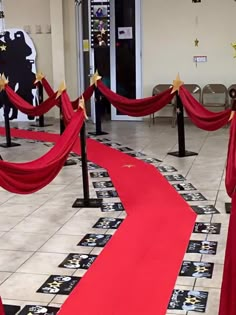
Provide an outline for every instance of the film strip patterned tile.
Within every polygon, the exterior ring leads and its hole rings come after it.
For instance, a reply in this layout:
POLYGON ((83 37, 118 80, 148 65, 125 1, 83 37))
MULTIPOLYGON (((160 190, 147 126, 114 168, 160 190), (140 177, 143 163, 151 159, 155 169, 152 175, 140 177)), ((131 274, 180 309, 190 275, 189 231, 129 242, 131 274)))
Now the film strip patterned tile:
MULTIPOLYGON (((96 249, 106 246, 113 234, 123 222, 125 215, 125 210, 116 190, 107 171, 94 163, 88 161, 88 168, 93 187, 98 198, 102 197, 104 200, 100 211, 107 213, 114 213, 114 217, 102 217, 95 221, 93 226, 94 232, 86 234, 82 239, 78 240, 78 246, 86 247, 90 247, 91 251, 87 254, 77 252, 68 254, 58 266, 62 271, 61 275, 51 275, 42 285, 37 291, 39 293, 57 295, 69 295, 82 277, 74 276, 77 270, 82 270, 86 272, 97 258, 96 249), (63 275, 63 268, 73 270, 73 276, 63 275), (104 234, 96 233, 96 229, 104 230, 104 234)), ((215 271, 215 263, 205 258, 217 254, 217 249, 218 245, 217 241, 208 240, 209 235, 219 235, 221 232, 221 224, 209 221, 199 220, 195 224, 192 236, 187 249, 186 255, 190 259, 184 259, 180 270, 178 279, 169 303, 167 314, 185 314, 189 311, 205 313, 207 308, 207 302, 210 297, 210 292, 200 289, 201 285, 197 283, 197 280, 211 281, 214 277, 215 271)), ((198 216, 211 215, 220 214, 214 205, 200 203, 208 200, 190 183, 188 183, 183 175, 179 174, 176 168, 169 165, 161 164, 162 161, 156 158, 150 157, 141 152, 136 152, 131 148, 123 146, 119 143, 114 143, 107 138, 93 138, 102 143, 129 155, 154 165, 157 169, 183 198, 190 203, 195 202, 191 206, 198 216)), ((17 315, 38 314, 53 315, 58 313, 59 308, 55 307, 38 305, 26 305, 20 310, 20 306, 4 305, 7 315, 17 315)), ((81 165, 81 157, 75 153, 71 153, 69 157, 81 165)), ((209 288, 205 282, 205 287, 209 288)))

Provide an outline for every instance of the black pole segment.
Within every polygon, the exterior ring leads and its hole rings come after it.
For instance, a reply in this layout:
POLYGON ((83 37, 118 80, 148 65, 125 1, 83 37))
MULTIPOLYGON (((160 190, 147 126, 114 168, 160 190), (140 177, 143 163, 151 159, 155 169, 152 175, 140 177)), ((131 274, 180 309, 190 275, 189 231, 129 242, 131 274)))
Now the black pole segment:
POLYGON ((80 134, 81 155, 82 163, 82 174, 83 188, 83 192, 84 198, 82 199, 76 199, 76 200, 72 206, 74 208, 98 208, 102 206, 102 199, 91 199, 89 195, 89 187, 88 166, 87 156, 86 143, 86 128, 85 123, 84 123, 81 129, 80 134))
POLYGON ((1 101, 5 102, 4 103, 2 107, 3 107, 4 114, 5 130, 6 139, 6 143, 4 143, 0 144, 0 147, 2 147, 6 148, 20 146, 20 144, 19 143, 15 143, 11 141, 11 137, 10 124, 9 115, 10 107, 7 105, 6 104, 8 103, 7 96, 5 92, 5 91, 0 92, 4 94, 1 95, 1 101))
POLYGON ((102 132, 102 107, 103 109, 102 99, 103 97, 98 89, 96 87, 95 92, 95 125, 96 131, 94 132, 89 132, 88 134, 96 136, 105 135, 109 134, 107 132, 102 132))
POLYGON ((180 157, 185 157, 198 155, 198 153, 193 152, 185 150, 185 134, 184 115, 184 110, 183 105, 181 99, 178 94, 177 92, 176 94, 176 101, 177 119, 178 139, 178 151, 173 152, 169 152, 168 154, 173 156, 180 157))
MULTIPOLYGON (((65 125, 64 124, 62 112, 61 107, 60 109, 60 134, 62 135, 65 129, 65 125)), ((70 166, 75 165, 77 164, 75 160, 71 159, 67 159, 64 165, 65 166, 70 166)))
MULTIPOLYGON (((42 116, 39 116, 38 120, 39 124, 31 124, 31 126, 43 128, 44 127, 52 126, 52 124, 45 124, 44 119, 44 115, 40 115, 42 116)), ((43 101, 43 86, 41 82, 38 82, 37 86, 38 90, 38 97, 39 103, 40 105, 43 101)))
POLYGON ((225 203, 225 209, 226 213, 231 213, 231 209, 232 205, 231 203, 225 203))

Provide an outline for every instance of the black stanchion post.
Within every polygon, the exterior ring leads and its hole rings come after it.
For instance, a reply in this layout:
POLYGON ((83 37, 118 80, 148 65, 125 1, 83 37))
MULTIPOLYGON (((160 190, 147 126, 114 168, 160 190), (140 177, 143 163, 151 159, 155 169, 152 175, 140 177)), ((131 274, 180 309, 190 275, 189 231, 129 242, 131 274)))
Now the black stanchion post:
MULTIPOLYGON (((62 136, 62 132, 63 133, 65 129, 65 125, 63 119, 62 111, 60 107, 60 133, 62 136)), ((64 165, 65 166, 70 166, 75 165, 77 164, 75 160, 71 159, 67 159, 64 165)))
MULTIPOLYGON (((38 125, 36 124, 31 124, 31 126, 36 127, 41 127, 39 128, 45 127, 52 126, 52 124, 47 124, 45 125, 44 119, 44 115, 40 115, 38 120, 39 124, 38 125)), ((39 82, 37 83, 38 93, 38 99, 40 105, 43 101, 43 86, 41 82, 39 82)))
POLYGON ((4 115, 5 129, 6 139, 6 143, 4 143, 0 144, 0 147, 4 147, 4 148, 20 146, 20 144, 19 143, 15 143, 11 141, 11 136, 10 125, 9 114, 10 108, 5 104, 8 103, 8 100, 6 100, 7 96, 5 92, 5 91, 0 92, 4 94, 1 95, 1 99, 4 103, 2 107, 3 107, 4 115))
POLYGON ((84 198, 82 199, 76 199, 76 200, 72 206, 74 208, 80 208, 84 207, 89 208, 98 208, 102 206, 102 199, 96 199, 98 198, 91 199, 89 195, 89 187, 88 166, 87 161, 86 140, 86 127, 85 122, 81 128, 80 137, 81 150, 82 166, 83 190, 84 198))
POLYGON ((185 135, 184 116, 184 111, 182 102, 177 91, 176 96, 177 119, 178 139, 178 151, 173 152, 169 152, 168 154, 173 156, 180 157, 185 157, 197 155, 199 154, 191 151, 187 151, 185 148, 185 135))
POLYGON ((94 132, 89 132, 90 135, 100 136, 101 135, 106 135, 109 133, 102 131, 102 96, 98 89, 96 87, 95 92, 95 121, 96 131, 94 132))

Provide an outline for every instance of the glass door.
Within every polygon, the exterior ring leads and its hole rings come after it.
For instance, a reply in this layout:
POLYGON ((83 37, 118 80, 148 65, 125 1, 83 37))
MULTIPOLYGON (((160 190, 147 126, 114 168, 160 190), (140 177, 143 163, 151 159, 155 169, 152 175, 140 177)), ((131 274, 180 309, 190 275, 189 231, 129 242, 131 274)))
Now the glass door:
MULTIPOLYGON (((141 0, 88 0, 86 1, 76 1, 77 5, 77 14, 78 46, 78 71, 81 92, 89 85, 89 76, 93 75, 97 69, 102 78, 102 80, 112 91, 129 98, 142 98, 141 69, 141 0)), ((103 119, 114 120, 140 120, 143 118, 131 117, 123 114, 118 111, 104 97, 102 106, 103 110, 103 119)), ((91 109, 88 111, 93 122, 95 122, 95 102, 94 97, 91 100, 91 109)))
MULTIPOLYGON (((141 7, 141 0, 120 0, 116 1, 112 1, 111 6, 111 89, 121 95, 133 99, 142 97, 141 88, 141 7)), ((143 118, 132 117, 124 115, 112 106, 111 111, 111 120, 140 120, 143 118)))

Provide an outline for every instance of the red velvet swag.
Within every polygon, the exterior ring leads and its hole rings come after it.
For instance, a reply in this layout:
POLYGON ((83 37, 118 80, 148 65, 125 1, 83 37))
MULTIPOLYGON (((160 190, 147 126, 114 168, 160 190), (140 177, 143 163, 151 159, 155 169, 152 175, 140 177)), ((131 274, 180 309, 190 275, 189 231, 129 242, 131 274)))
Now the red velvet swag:
POLYGON ((54 147, 41 157, 31 162, 19 163, 13 163, 4 161, 0 161, 0 186, 13 193, 22 194, 29 194, 35 192, 44 187, 52 181, 60 171, 64 164, 70 151, 71 151, 78 137, 79 132, 84 122, 84 112, 80 108, 73 116, 70 122, 64 132, 56 143, 54 147))
POLYGON ((8 97, 12 104, 16 106, 16 108, 26 115, 35 116, 40 116, 46 113, 53 107, 57 104, 59 100, 57 98, 57 93, 53 93, 47 100, 37 106, 34 106, 26 101, 16 93, 14 92, 10 86, 6 85, 5 88, 6 93, 8 97))
POLYGON ((228 149, 226 172, 225 182, 226 188, 228 195, 232 198, 235 192, 236 188, 236 116, 235 114, 231 122, 230 129, 230 135, 228 149))
POLYGON ((129 99, 125 97, 119 95, 112 91, 100 80, 97 82, 97 86, 101 93, 108 99, 110 103, 114 106, 121 112, 124 114, 135 117, 140 117, 148 115, 154 113, 159 110, 166 106, 171 101, 175 94, 171 94, 171 88, 155 96, 136 100, 137 99, 129 99))
MULTIPOLYGON (((42 84, 45 90, 49 97, 53 95, 54 93, 54 91, 49 83, 46 78, 43 78, 42 80, 42 84)), ((94 84, 86 89, 82 95, 83 96, 85 101, 88 101, 91 97, 93 95, 94 89, 94 84)), ((78 97, 77 99, 71 102, 73 109, 78 109, 79 101, 79 99, 82 97, 78 97)))
POLYGON ((183 86, 180 88, 179 95, 180 97, 187 114, 193 123, 199 128, 203 129, 207 131, 214 131, 221 128, 227 124, 230 116, 231 111, 230 109, 215 113, 208 110, 193 97, 189 91, 187 91, 183 86))
POLYGON ((221 292, 220 302, 219 315, 235 315, 236 309, 236 300, 235 296, 236 288, 236 251, 235 247, 236 233, 236 193, 234 193, 232 197, 232 204, 229 224, 227 241, 225 257, 223 277, 221 292))

